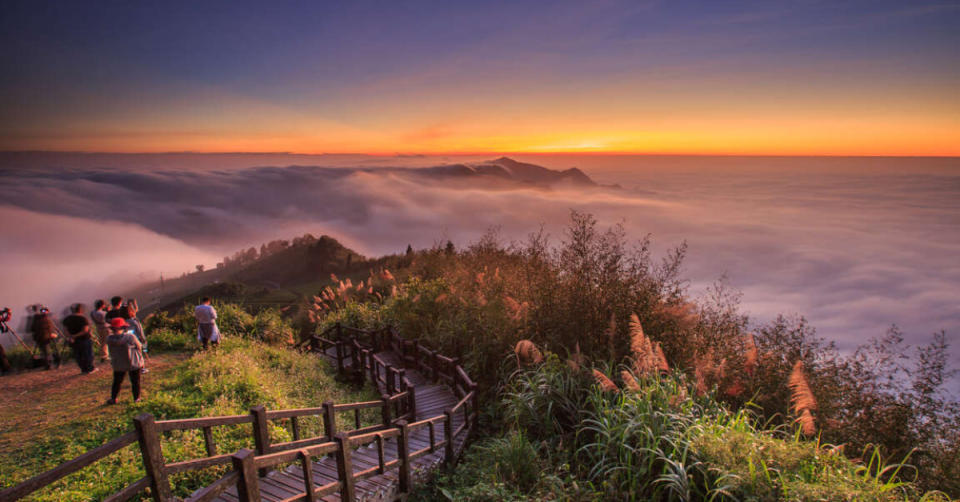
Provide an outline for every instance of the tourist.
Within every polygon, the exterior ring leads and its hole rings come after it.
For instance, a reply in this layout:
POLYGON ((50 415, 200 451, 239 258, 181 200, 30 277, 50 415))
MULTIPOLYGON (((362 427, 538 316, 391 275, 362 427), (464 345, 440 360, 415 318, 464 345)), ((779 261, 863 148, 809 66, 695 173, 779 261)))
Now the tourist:
POLYGON ((92 335, 90 321, 83 315, 85 309, 82 304, 76 304, 71 307, 71 314, 63 319, 62 323, 66 330, 66 335, 71 342, 78 365, 83 374, 88 374, 95 371, 93 350, 92 345, 92 335))
POLYGON ((99 346, 98 350, 101 362, 107 362, 109 357, 108 349, 106 339, 110 333, 106 318, 107 308, 107 302, 101 299, 97 299, 94 304, 94 310, 90 313, 90 317, 94 324, 96 329, 99 346))
POLYGON ((31 321, 31 330, 36 348, 42 353, 44 369, 51 370, 54 363, 58 368, 60 364, 60 358, 58 353, 54 353, 53 347, 53 343, 58 336, 55 324, 49 315, 49 309, 43 306, 36 305, 33 308, 34 313, 31 321))
POLYGON ((0 375, 5 375, 11 372, 11 366, 6 356, 4 347, 0 342, 0 375))
POLYGON ((203 297, 200 304, 195 309, 195 316, 198 323, 198 339, 202 344, 204 350, 208 348, 208 344, 217 345, 220 339, 220 334, 216 323, 217 315, 216 311, 211 305, 211 299, 208 297, 203 297))
POLYGON ((110 310, 106 313, 105 317, 105 321, 109 323, 115 318, 123 318, 126 313, 125 309, 122 306, 122 297, 118 296, 113 296, 110 301, 111 306, 110 310))
POLYGON ((116 317, 110 321, 111 334, 107 338, 113 374, 113 381, 111 391, 111 396, 106 404, 115 404, 125 375, 129 375, 134 402, 140 402, 140 370, 143 365, 142 347, 138 339, 128 330, 129 326, 126 320, 121 317, 116 317))
POLYGON ((141 368, 141 373, 147 373, 148 371, 145 365, 146 355, 148 352, 148 346, 143 327, 139 320, 137 318, 138 307, 136 301, 132 299, 129 299, 126 308, 124 318, 128 323, 130 327, 130 331, 136 336, 141 345, 144 358, 144 364, 141 368))

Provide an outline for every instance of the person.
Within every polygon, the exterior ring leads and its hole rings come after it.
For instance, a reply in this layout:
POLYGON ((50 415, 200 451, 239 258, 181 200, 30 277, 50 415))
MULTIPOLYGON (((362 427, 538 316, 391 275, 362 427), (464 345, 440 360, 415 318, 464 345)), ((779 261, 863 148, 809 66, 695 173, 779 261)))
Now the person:
POLYGON ((105 321, 109 323, 115 318, 120 317, 122 318, 125 314, 125 309, 122 308, 122 297, 118 296, 111 297, 110 304, 111 306, 109 311, 105 315, 105 321))
POLYGON ((136 336, 142 347, 142 352, 144 356, 144 363, 141 369, 141 373, 147 373, 148 371, 145 364, 146 356, 148 352, 148 346, 144 330, 142 325, 136 317, 138 310, 137 304, 135 300, 129 299, 125 309, 126 311, 123 317, 126 320, 130 327, 130 331, 136 336))
POLYGON ((43 362, 45 369, 50 370, 54 362, 59 368, 59 354, 54 354, 52 345, 58 335, 56 331, 56 327, 49 315, 49 311, 46 307, 40 306, 33 306, 34 313, 31 322, 31 331, 36 345, 43 357, 43 362))
POLYGON ((220 339, 220 334, 216 323, 217 315, 216 311, 211 305, 211 299, 208 297, 203 297, 200 304, 195 309, 195 316, 198 323, 198 339, 202 344, 204 350, 208 349, 208 344, 217 345, 220 339))
POLYGON ((107 302, 101 299, 97 299, 94 304, 94 310, 90 313, 90 317, 95 326, 99 343, 99 347, 98 351, 100 356, 100 362, 107 362, 109 357, 108 349, 106 341, 106 338, 110 333, 105 316, 107 312, 107 302))
POLYGON ((11 366, 6 356, 4 347, 0 342, 0 375, 5 375, 11 372, 11 366))
POLYGON ((106 403, 110 405, 117 403, 117 398, 125 375, 129 375, 134 402, 140 402, 141 398, 140 380, 143 357, 142 352, 142 347, 138 339, 128 330, 129 324, 122 317, 115 317, 110 322, 111 333, 107 338, 113 375, 113 381, 111 389, 111 397, 106 403))
POLYGON ((62 323, 66 331, 66 335, 71 342, 78 365, 83 374, 88 374, 95 371, 93 350, 92 345, 92 332, 90 322, 84 314, 85 309, 83 305, 79 303, 71 306, 71 314, 63 319, 62 323))

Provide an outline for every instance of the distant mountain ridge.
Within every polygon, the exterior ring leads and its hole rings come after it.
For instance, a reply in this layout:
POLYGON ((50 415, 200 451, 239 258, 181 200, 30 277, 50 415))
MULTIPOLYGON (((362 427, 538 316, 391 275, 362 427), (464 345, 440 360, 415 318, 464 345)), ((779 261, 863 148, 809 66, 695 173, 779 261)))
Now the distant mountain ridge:
POLYGON ((557 184, 567 184, 584 187, 599 186, 593 180, 582 171, 575 167, 564 170, 554 170, 534 164, 519 162, 506 156, 496 159, 479 163, 460 163, 412 170, 418 174, 443 177, 469 178, 471 177, 512 181, 527 184, 546 186, 557 184))

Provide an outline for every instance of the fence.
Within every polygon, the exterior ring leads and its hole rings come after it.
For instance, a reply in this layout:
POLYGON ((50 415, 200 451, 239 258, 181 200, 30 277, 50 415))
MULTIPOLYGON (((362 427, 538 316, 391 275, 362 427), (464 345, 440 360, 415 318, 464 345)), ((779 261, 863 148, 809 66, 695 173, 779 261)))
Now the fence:
POLYGON ((168 476, 229 463, 234 468, 214 483, 194 493, 189 502, 210 501, 235 485, 241 501, 260 501, 258 482, 271 468, 284 463, 299 462, 303 468, 304 488, 298 500, 312 501, 339 491, 342 500, 355 500, 355 481, 393 470, 399 471, 399 494, 409 493, 412 460, 444 447, 446 464, 456 461, 455 441, 466 438, 475 426, 479 404, 475 384, 456 359, 443 356, 418 342, 404 339, 393 328, 371 331, 336 325, 305 340, 299 346, 334 358, 339 375, 359 381, 368 380, 384 391, 379 400, 344 404, 325 402, 320 407, 269 411, 262 406, 252 407, 249 414, 158 421, 148 413, 134 418, 134 430, 41 474, 0 492, 1 502, 18 500, 134 443, 138 443, 146 475, 104 500, 111 502, 127 501, 149 488, 151 498, 158 502, 175 501, 168 476), (436 382, 449 386, 459 401, 442 414, 417 421, 416 388, 405 374, 410 367, 436 382), (166 464, 162 451, 162 432, 189 429, 202 431, 207 456, 166 464), (212 431, 213 427, 236 426, 249 423, 255 450, 243 449, 234 453, 218 454, 212 431), (337 462, 337 481, 315 487, 311 469, 313 458, 334 454, 337 462), (375 442, 377 446, 379 463, 355 473, 352 450, 375 442), (289 420, 292 441, 271 443, 268 421, 289 420), (323 435, 301 438, 300 418, 319 416, 323 423, 323 435), (423 427, 429 431, 429 446, 410 452, 410 435, 423 427), (361 426, 361 410, 379 409, 381 421, 373 425, 361 426), (387 461, 383 442, 391 439, 397 442, 398 458, 387 461), (388 364, 376 353, 392 351, 402 360, 403 368, 388 364), (336 417, 353 411, 352 428, 341 428, 336 417), (462 413, 463 423, 454 430, 454 417, 462 413), (435 428, 444 423, 442 440, 436 437, 435 428))

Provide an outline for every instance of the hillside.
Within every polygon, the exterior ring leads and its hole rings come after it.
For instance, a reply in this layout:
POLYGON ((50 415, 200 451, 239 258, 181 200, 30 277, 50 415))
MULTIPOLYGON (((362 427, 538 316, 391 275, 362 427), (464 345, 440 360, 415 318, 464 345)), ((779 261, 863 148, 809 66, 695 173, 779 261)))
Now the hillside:
POLYGON ((895 336, 871 342, 849 357, 841 357, 801 319, 782 318, 757 326, 738 310, 735 293, 717 286, 708 298, 696 301, 687 296, 681 271, 682 247, 660 261, 650 257, 648 242, 632 250, 616 228, 603 232, 589 215, 574 213, 565 240, 553 245, 537 234, 526 243, 503 246, 492 233, 465 249, 436 248, 371 259, 361 257, 329 237, 304 236, 238 252, 216 270, 193 273, 173 283, 183 288, 209 277, 213 282, 182 294, 148 321, 150 336, 180 350, 191 346, 196 326, 192 314, 179 308, 206 293, 216 298, 222 329, 243 339, 280 348, 339 323, 368 330, 389 326, 429 347, 458 358, 477 382, 484 406, 478 434, 462 466, 421 489, 410 500, 944 500, 960 491, 955 474, 960 471, 960 406, 940 392, 946 369, 946 341, 941 335, 910 360, 895 361, 886 355, 905 352, 895 336), (909 380, 895 381, 909 362, 909 380))

